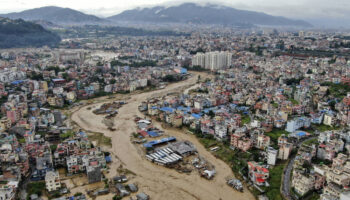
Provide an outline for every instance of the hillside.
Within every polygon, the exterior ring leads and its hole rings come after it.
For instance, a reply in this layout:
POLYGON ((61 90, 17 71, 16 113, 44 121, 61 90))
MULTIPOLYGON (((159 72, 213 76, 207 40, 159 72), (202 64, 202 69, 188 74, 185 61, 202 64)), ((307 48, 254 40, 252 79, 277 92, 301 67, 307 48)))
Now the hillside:
POLYGON ((31 22, 27 22, 21 19, 15 20, 0 17, 0 48, 8 48, 31 47, 38 47, 46 45, 51 46, 57 45, 61 41, 60 37, 53 33, 45 29, 40 25, 31 22))
POLYGON ((43 20, 48 21, 53 23, 66 24, 91 24, 101 22, 105 21, 104 20, 93 15, 88 15, 78 11, 68 8, 64 8, 52 6, 47 6, 49 7, 44 7, 27 10, 20 12, 16 13, 1 14, 0 16, 9 18, 13 19, 17 19, 21 18, 22 19, 31 21, 36 20, 43 20))

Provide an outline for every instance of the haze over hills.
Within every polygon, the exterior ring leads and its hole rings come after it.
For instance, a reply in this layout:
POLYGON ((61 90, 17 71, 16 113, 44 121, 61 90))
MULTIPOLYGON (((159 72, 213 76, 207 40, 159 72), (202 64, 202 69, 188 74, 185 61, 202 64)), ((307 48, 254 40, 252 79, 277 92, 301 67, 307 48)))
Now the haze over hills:
POLYGON ((91 15, 85 14, 79 11, 68 8, 64 8, 52 6, 46 6, 48 7, 43 7, 27 10, 21 12, 17 12, 5 14, 1 14, 0 16, 9 18, 13 19, 17 19, 21 18, 22 19, 31 21, 38 20, 43 20, 55 23, 66 24, 91 24, 100 23, 104 21, 104 19, 102 19, 93 15, 91 15))
POLYGON ((250 11, 240 10, 231 7, 208 4, 204 6, 197 5, 193 3, 185 3, 177 6, 167 7, 155 6, 157 7, 138 9, 128 10, 114 16, 107 18, 112 21, 123 21, 159 23, 184 23, 207 24, 234 25, 253 25, 276 26, 288 26, 311 27, 312 25, 306 21, 289 19, 284 17, 279 17, 273 16, 263 13, 250 11))
POLYGON ((54 46, 58 44, 61 40, 59 36, 45 29, 40 25, 30 22, 25 21, 21 19, 13 20, 8 18, 4 18, 0 17, 0 48, 4 48, 27 47, 39 47, 47 45, 50 46, 54 46))

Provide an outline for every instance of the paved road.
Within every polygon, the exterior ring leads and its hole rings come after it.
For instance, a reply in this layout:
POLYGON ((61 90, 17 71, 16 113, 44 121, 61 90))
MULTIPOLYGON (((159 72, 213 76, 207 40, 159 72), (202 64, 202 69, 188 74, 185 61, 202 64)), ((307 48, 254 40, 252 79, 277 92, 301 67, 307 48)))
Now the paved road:
POLYGON ((293 168, 293 164, 295 160, 296 156, 294 156, 289 162, 285 171, 284 177, 283 179, 282 192, 286 199, 288 200, 292 200, 292 198, 290 194, 291 182, 290 177, 293 168))
MULTIPOLYGON (((291 174, 293 167, 294 162, 296 158, 296 155, 294 155, 289 161, 286 169, 284 175, 283 179, 282 192, 285 198, 285 199, 289 200, 293 200, 295 198, 290 194, 291 182, 291 174)), ((317 137, 310 137, 312 138, 308 138, 305 140, 301 140, 297 145, 298 149, 300 147, 302 143, 316 138, 317 137)))

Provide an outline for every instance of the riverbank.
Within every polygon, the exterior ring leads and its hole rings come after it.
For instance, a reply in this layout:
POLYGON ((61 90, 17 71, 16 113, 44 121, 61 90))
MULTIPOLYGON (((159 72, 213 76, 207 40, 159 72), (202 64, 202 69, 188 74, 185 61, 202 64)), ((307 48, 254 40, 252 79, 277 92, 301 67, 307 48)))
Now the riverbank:
MULTIPOLYGON (((137 132, 133 120, 134 116, 139 116, 143 115, 138 111, 138 105, 147 99, 156 96, 162 96, 168 93, 177 92, 196 84, 198 75, 205 76, 205 73, 196 73, 192 77, 182 82, 170 84, 165 89, 132 95, 125 105, 119 109, 118 114, 114 119, 114 125, 115 131, 110 131, 102 122, 104 116, 99 116, 92 113, 92 109, 87 107, 99 107, 102 103, 93 104, 82 107, 73 113, 71 117, 72 121, 84 130, 103 133, 106 136, 111 138, 113 147, 109 149, 113 156, 113 161, 111 169, 114 169, 121 165, 136 174, 132 179, 132 182, 136 182, 140 185, 140 190, 150 195, 152 199, 165 199, 169 200, 186 199, 199 199, 203 200, 228 199, 254 199, 253 195, 246 191, 243 193, 238 192, 226 185, 225 178, 234 176, 229 166, 224 162, 214 156, 203 147, 194 135, 184 133, 184 131, 176 130, 166 130, 167 134, 177 137, 182 140, 188 140, 195 144, 200 155, 214 165, 218 175, 210 181, 200 177, 196 173, 186 174, 182 174, 173 170, 158 166, 151 163, 142 157, 130 140, 133 132, 137 132)), ((118 172, 109 171, 108 178, 110 178, 118 172)), ((155 125, 161 128, 161 124, 157 123, 155 125)))

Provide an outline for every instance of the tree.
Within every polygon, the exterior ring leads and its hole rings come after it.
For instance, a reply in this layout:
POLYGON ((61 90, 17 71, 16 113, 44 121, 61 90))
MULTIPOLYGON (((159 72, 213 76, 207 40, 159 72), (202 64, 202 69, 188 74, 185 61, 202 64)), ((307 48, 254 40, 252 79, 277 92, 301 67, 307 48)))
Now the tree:
POLYGON ((68 72, 67 74, 66 72, 62 74, 63 79, 67 80, 68 82, 70 79, 70 78, 68 74, 68 72))
POLYGON ((116 82, 116 80, 114 79, 112 79, 108 82, 111 84, 115 84, 116 82))
POLYGON ((175 82, 177 80, 174 75, 169 74, 167 75, 163 78, 163 81, 168 82, 175 82))
POLYGON ((122 197, 115 195, 113 198, 113 200, 121 200, 122 198, 122 197))
POLYGON ((32 73, 31 71, 30 77, 31 79, 39 81, 43 80, 43 75, 41 73, 37 73, 33 71, 32 73))
POLYGON ((51 152, 54 153, 56 151, 57 147, 57 145, 50 145, 51 152))
POLYGON ((336 101, 334 100, 330 101, 328 104, 334 111, 335 109, 336 101))
POLYGON ((211 118, 215 117, 215 114, 211 109, 208 114, 211 118))
POLYGON ((74 197, 77 197, 82 195, 82 193, 80 192, 78 192, 74 194, 74 197))

